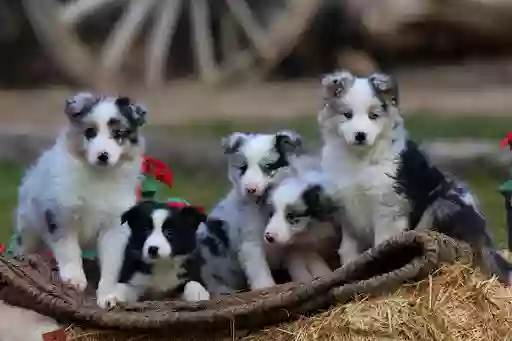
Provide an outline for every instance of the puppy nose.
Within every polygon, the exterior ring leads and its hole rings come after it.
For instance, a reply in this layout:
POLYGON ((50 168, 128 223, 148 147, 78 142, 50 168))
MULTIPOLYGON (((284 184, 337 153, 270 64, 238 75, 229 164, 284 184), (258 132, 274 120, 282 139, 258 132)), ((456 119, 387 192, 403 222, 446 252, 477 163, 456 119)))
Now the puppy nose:
POLYGON ((255 194, 256 192, 256 188, 252 187, 248 188, 246 188, 247 193, 250 194, 255 194))
POLYGON ((106 164, 108 162, 109 158, 109 154, 107 152, 103 152, 98 155, 97 159, 100 164, 106 164))
POLYGON ((360 143, 365 141, 366 139, 366 133, 361 132, 357 132, 355 135, 355 141, 360 143))
POLYGON ((157 259, 159 255, 158 254, 159 248, 156 246, 150 246, 148 249, 148 253, 149 257, 155 259, 156 257, 157 259))
POLYGON ((274 243, 275 241, 275 239, 271 233, 267 232, 264 235, 265 240, 269 243, 274 243))

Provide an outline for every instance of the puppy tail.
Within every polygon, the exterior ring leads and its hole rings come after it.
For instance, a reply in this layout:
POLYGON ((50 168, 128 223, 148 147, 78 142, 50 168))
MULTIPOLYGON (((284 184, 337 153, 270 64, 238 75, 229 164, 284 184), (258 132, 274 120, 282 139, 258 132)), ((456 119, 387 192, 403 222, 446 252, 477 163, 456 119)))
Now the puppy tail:
POLYGON ((508 285, 512 286, 512 263, 508 261, 504 256, 499 253, 493 245, 490 238, 486 238, 486 242, 481 249, 481 255, 480 253, 481 261, 482 265, 485 271, 492 275, 497 276, 500 281, 508 285))
MULTIPOLYGON (((460 228, 452 225, 452 229, 437 231, 470 243, 477 257, 477 261, 485 272, 490 276, 494 275, 503 283, 512 286, 512 263, 508 261, 505 257, 500 254, 493 244, 492 237, 488 230, 481 231, 482 226, 472 228, 477 232, 473 235, 466 235, 468 226, 464 226, 460 228), (460 238, 465 236, 467 238, 460 238), (468 238, 470 236, 473 238, 468 238)), ((442 205, 439 200, 426 210, 415 229, 417 231, 435 230, 438 225, 436 221, 450 212, 450 205, 443 201, 442 205)))

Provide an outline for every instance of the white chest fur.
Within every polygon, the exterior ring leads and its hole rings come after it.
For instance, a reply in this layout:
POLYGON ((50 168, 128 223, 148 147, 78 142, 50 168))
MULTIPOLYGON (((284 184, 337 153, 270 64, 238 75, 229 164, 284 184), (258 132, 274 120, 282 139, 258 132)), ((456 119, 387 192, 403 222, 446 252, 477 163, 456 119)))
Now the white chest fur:
POLYGON ((104 172, 87 169, 82 165, 78 165, 74 171, 69 173, 65 179, 63 179, 66 183, 62 188, 66 192, 60 191, 60 200, 71 215, 72 223, 78 229, 78 233, 82 244, 87 243, 94 239, 100 229, 111 227, 112 224, 120 223, 120 215, 128 208, 135 203, 135 195, 137 180, 137 173, 131 169, 138 166, 135 165, 126 165, 122 168, 111 170, 104 172))
POLYGON ((343 155, 338 151, 331 148, 325 148, 322 163, 325 170, 335 188, 335 197, 341 201, 351 225, 361 232, 365 230, 371 231, 382 206, 388 204, 397 204, 399 200, 398 195, 394 192, 393 187, 394 182, 393 177, 396 173, 397 165, 393 157, 383 158, 377 162, 359 161, 343 155))
POLYGON ((138 288, 143 292, 147 290, 158 292, 164 292, 172 290, 184 282, 180 277, 180 275, 184 274, 185 270, 182 265, 185 260, 185 257, 174 257, 174 259, 167 261, 165 261, 155 264, 151 275, 147 275, 139 273, 136 273, 130 281, 130 284, 138 288))

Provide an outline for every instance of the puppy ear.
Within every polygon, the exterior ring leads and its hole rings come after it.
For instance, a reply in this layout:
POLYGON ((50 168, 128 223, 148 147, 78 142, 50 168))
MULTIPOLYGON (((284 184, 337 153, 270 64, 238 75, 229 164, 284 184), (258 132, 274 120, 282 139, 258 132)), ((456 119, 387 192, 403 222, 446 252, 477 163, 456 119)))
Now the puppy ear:
POLYGON ((145 124, 146 120, 147 111, 146 107, 140 104, 133 103, 129 97, 121 96, 116 99, 115 103, 121 113, 128 121, 131 126, 135 128, 141 127, 145 124))
POLYGON ((394 106, 398 106, 398 85, 395 79, 391 76, 386 74, 380 73, 374 73, 369 77, 369 81, 370 85, 377 96, 383 103, 390 104, 394 106))
POLYGON ((100 99, 99 97, 87 92, 81 92, 66 100, 64 112, 68 117, 71 121, 79 121, 91 111, 94 106, 98 103, 100 99))
POLYGON ((302 195, 302 198, 307 208, 307 213, 313 217, 313 218, 321 220, 325 218, 331 214, 335 211, 335 207, 334 203, 332 199, 326 192, 324 188, 320 185, 316 184, 317 185, 312 185, 307 188, 302 195))
MULTIPOLYGON (((134 205, 123 213, 121 216, 121 224, 124 224, 128 222, 133 220, 137 212, 138 208, 138 206, 136 205, 134 205)), ((129 224, 128 224, 129 226, 131 225, 129 224)))
POLYGON ((355 80, 355 77, 349 72, 345 70, 329 74, 323 77, 322 81, 322 85, 324 89, 324 99, 328 100, 340 97, 343 92, 347 91, 351 87, 355 80))
POLYGON ((226 137, 222 138, 221 142, 223 150, 224 150, 224 154, 232 154, 238 151, 241 146, 247 138, 247 135, 243 133, 237 132, 236 132, 226 137))
POLYGON ((275 134, 275 149, 286 154, 293 154, 298 155, 302 153, 303 149, 303 141, 301 135, 293 131, 281 131, 275 134))
POLYGON ((206 221, 207 217, 207 216, 196 207, 192 206, 187 206, 183 208, 182 208, 180 212, 180 214, 185 223, 185 225, 188 228, 193 227, 191 228, 197 229, 201 223, 206 221))

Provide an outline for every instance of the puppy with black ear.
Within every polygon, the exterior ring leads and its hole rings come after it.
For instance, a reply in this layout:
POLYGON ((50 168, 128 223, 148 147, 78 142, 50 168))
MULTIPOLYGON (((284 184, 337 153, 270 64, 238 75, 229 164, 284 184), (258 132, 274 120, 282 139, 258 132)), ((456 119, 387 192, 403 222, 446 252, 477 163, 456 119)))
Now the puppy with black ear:
POLYGON ((284 180, 270 191, 268 201, 271 207, 271 216, 264 232, 264 238, 266 243, 282 250, 282 265, 289 273, 292 281, 307 282, 317 277, 324 277, 332 271, 326 261, 336 256, 336 251, 341 241, 341 226, 335 219, 338 209, 327 190, 328 186, 326 181, 322 181, 320 172, 310 171, 297 176, 293 176, 284 180))
POLYGON ((152 292, 179 295, 186 301, 198 301, 210 299, 210 295, 203 285, 200 276, 201 259, 196 250, 196 232, 199 224, 206 220, 206 216, 196 208, 189 206, 182 208, 171 207, 164 203, 152 201, 144 201, 137 204, 123 214, 122 222, 131 232, 126 244, 123 261, 119 271, 118 282, 111 294, 103 298, 98 298, 98 304, 102 307, 111 307, 121 302, 134 302, 145 293, 152 292))
POLYGON ((98 287, 98 295, 111 290, 112 283, 110 274, 112 254, 116 254, 121 214, 136 203, 136 188, 139 182, 140 167, 144 150, 144 139, 140 132, 147 115, 145 107, 125 97, 111 97, 89 93, 79 93, 66 100, 63 110, 68 120, 52 147, 48 148, 26 173, 19 188, 18 203, 15 215, 14 230, 17 239, 12 251, 16 254, 28 254, 50 249, 57 263, 61 280, 83 292, 88 285, 82 262, 82 251, 96 251, 99 258, 101 277, 98 287))
POLYGON ((266 249, 266 245, 263 239, 263 232, 269 216, 266 200, 269 189, 290 175, 298 171, 303 166, 302 137, 293 131, 280 131, 274 134, 248 133, 235 132, 223 139, 222 145, 228 160, 228 175, 233 188, 213 209, 206 223, 201 225, 198 231, 199 247, 205 261, 202 271, 202 275, 210 292, 214 294, 226 294, 245 289, 259 290, 275 285, 271 271, 273 267, 272 252, 266 249))

